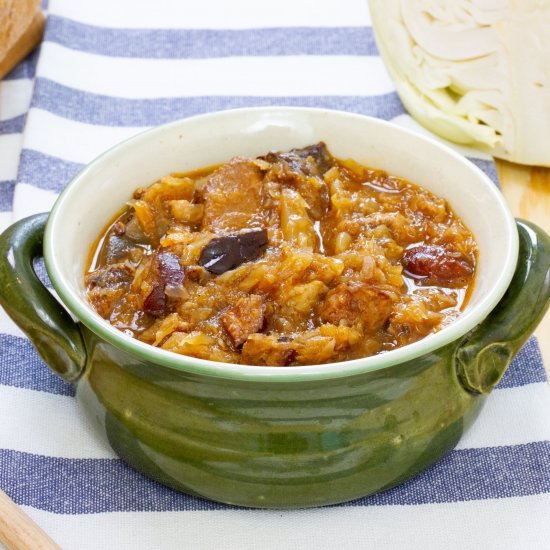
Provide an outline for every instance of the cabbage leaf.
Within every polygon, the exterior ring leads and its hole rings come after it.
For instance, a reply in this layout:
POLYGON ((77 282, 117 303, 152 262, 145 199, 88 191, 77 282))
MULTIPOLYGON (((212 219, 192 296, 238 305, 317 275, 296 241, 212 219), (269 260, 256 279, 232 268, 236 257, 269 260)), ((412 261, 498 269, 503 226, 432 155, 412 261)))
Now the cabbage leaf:
POLYGON ((476 147, 495 156, 525 164, 550 166, 550 0, 369 0, 372 19, 378 47, 405 107, 423 125, 435 133, 451 141, 476 147))

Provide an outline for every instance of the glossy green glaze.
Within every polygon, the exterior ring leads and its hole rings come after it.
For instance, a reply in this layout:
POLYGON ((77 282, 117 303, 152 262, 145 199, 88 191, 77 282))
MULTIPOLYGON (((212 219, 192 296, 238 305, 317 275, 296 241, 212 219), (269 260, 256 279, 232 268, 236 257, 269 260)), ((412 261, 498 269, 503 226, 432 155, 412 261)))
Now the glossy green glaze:
POLYGON ((489 393, 501 378, 509 364, 542 319, 549 306, 550 284, 550 239, 548 235, 533 224, 522 220, 517 220, 519 239, 519 255, 517 267, 507 293, 491 313, 487 321, 472 331, 461 346, 457 355, 457 363, 461 380, 465 386, 472 391, 483 393, 489 393))
POLYGON ((465 391, 458 381, 454 367, 456 344, 408 363, 357 376, 326 381, 275 383, 248 382, 203 377, 145 363, 86 332, 91 365, 78 385, 78 394, 94 418, 100 420, 115 451, 137 469, 174 488, 214 500, 251 507, 307 507, 346 501, 390 487, 419 472, 454 447, 481 407, 484 398, 465 391))
POLYGON ((33 259, 42 256, 43 237, 48 214, 44 213, 24 219, 10 226, 0 237, 0 304, 19 327, 24 331, 46 363, 60 376, 69 382, 75 380, 83 370, 86 360, 86 355, 81 334, 78 326, 62 306, 42 284, 33 270, 33 259))
POLYGON ((453 448, 480 411, 487 392, 491 390, 547 308, 550 298, 550 239, 536 227, 518 221, 521 244, 517 272, 502 302, 477 329, 444 347, 413 360, 346 377, 321 380, 241 380, 218 377, 150 363, 138 351, 120 350, 80 324, 82 340, 73 323, 61 314, 54 322, 36 310, 54 310, 51 295, 44 293, 30 268, 43 225, 31 217, 0 238, 2 249, 0 264, 2 304, 8 304, 8 312, 27 332, 55 370, 68 377, 41 334, 51 335, 66 345, 76 334, 73 372, 77 372, 86 347, 86 366, 77 383, 77 396, 90 417, 105 434, 116 452, 134 468, 171 487, 210 499, 243 506, 284 508, 317 506, 346 501, 394 486, 429 466, 453 448), (16 313, 10 305, 20 283, 33 290, 19 294, 16 313))

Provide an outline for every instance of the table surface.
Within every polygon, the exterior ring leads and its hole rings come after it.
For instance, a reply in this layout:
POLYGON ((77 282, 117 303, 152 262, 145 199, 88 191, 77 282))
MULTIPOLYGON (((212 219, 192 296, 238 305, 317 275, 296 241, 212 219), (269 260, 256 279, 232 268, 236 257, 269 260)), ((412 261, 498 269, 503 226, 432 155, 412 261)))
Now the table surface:
MULTIPOLYGON (((550 168, 532 167, 523 166, 503 161, 497 159, 497 167, 504 195, 514 215, 533 222, 550 234, 550 168)), ((550 310, 539 326, 536 332, 547 372, 550 381, 550 310)))

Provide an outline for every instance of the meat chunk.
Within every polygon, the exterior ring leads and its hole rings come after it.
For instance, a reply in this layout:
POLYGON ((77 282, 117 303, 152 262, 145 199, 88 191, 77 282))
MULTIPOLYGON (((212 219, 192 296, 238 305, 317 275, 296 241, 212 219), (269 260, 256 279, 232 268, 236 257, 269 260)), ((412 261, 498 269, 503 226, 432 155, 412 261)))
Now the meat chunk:
POLYGON ((124 236, 120 236, 113 232, 108 237, 105 244, 106 259, 106 263, 111 264, 123 261, 128 258, 133 248, 131 243, 124 236))
POLYGON ((250 227, 258 227, 262 225, 261 200, 262 181, 263 177, 260 168, 250 159, 236 157, 213 173, 210 177, 204 189, 204 213, 202 223, 202 229, 214 232, 223 232, 234 231, 250 227))
POLYGON ((329 203, 328 187, 322 178, 323 174, 334 165, 334 161, 323 142, 301 149, 294 149, 286 153, 271 152, 261 158, 273 165, 267 176, 270 180, 279 182, 285 185, 292 185, 304 200, 313 219, 318 220, 327 211, 329 203))
POLYGON ((116 263, 96 270, 86 275, 86 284, 92 289, 96 288, 107 289, 114 289, 128 284, 132 281, 134 273, 134 269, 130 266, 124 263, 116 263))
POLYGON ((285 153, 271 152, 260 158, 271 163, 283 163, 289 168, 291 172, 308 176, 321 176, 334 165, 334 160, 323 141, 318 143, 304 148, 297 148, 285 153))
POLYGON ((324 142, 319 142, 319 143, 300 149, 292 149, 291 152, 303 159, 310 159, 314 162, 317 169, 317 175, 322 175, 334 165, 334 159, 330 154, 324 142))
POLYGON ((177 296, 178 292, 183 286, 184 274, 184 269, 181 265, 177 256, 172 253, 161 251, 156 256, 153 266, 153 272, 155 279, 151 290, 144 300, 144 311, 149 314, 155 316, 163 316, 166 312, 166 308, 168 296, 177 296))
POLYGON ((390 296, 383 291, 360 282, 350 281, 338 285, 328 293, 321 307, 320 314, 323 321, 336 325, 342 323, 348 326, 361 324, 365 332, 373 332, 383 327, 392 312, 393 302, 390 296))
POLYGON ((112 226, 112 230, 108 232, 105 238, 102 249, 98 258, 100 264, 109 264, 122 263, 128 260, 131 262, 139 253, 140 249, 136 249, 134 244, 126 233, 127 231, 127 224, 120 219, 112 226))
POLYGON ((262 296, 252 294, 239 299, 234 306, 229 309, 222 315, 221 320, 224 327, 230 335, 236 347, 241 346, 248 338, 252 334, 259 332, 263 328, 265 307, 262 296))
POLYGON ((88 294, 94 307, 102 317, 109 318, 117 300, 127 292, 134 276, 134 269, 130 266, 124 263, 117 263, 96 270, 86 275, 85 282, 88 288, 88 294))
POLYGON ((402 261, 405 270, 405 274, 413 278, 421 280, 426 284, 435 284, 443 286, 460 286, 466 283, 466 279, 471 276, 474 270, 473 266, 460 253, 439 245, 420 245, 409 249, 404 253, 402 261))

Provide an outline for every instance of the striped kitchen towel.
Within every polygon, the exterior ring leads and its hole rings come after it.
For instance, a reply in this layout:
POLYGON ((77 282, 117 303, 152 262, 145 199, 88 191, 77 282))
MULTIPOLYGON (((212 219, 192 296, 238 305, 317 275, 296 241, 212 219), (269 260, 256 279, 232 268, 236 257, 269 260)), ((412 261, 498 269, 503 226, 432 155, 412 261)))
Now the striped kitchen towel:
POLYGON ((13 195, 22 145, 23 131, 27 112, 29 108, 33 89, 35 69, 38 56, 38 50, 36 50, 0 81, 0 232, 12 223, 12 215, 13 195))
MULTIPOLYGON (((477 423, 454 451, 436 465, 400 487, 343 505, 318 509, 293 511, 245 510, 210 502, 172 491, 141 476, 122 463, 80 414, 72 388, 50 373, 22 334, 0 310, 0 486, 65 549, 277 549, 356 550, 364 548, 449 549, 458 548, 550 549, 550 393, 536 340, 531 338, 490 398, 477 423)), ((14 70, 0 86, 0 224, 51 208, 56 197, 76 171, 108 147, 148 127, 195 114, 236 107, 279 104, 328 107, 377 116, 424 132, 406 114, 377 53, 365 0, 281 0, 273 5, 251 0, 186 2, 178 0, 96 0, 92 2, 50 0, 45 38, 39 53, 14 70)), ((461 150, 496 179, 491 159, 471 150, 461 150)))

